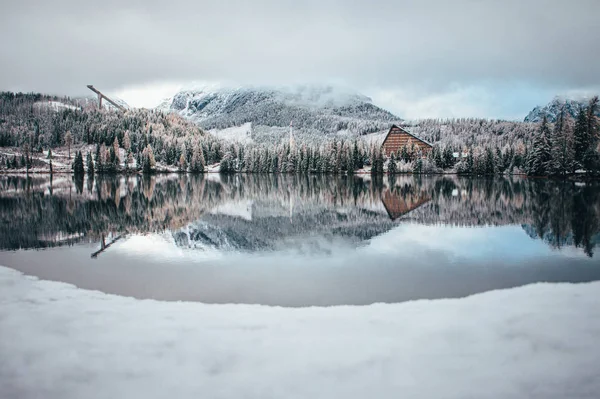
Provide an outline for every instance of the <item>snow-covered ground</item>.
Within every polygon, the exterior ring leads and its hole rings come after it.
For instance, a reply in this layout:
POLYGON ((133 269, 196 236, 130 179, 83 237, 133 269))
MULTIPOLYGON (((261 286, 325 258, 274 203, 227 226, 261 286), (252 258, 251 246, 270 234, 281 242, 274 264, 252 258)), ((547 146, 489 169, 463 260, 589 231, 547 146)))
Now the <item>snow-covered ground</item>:
POLYGON ((70 285, 27 277, 11 269, 0 267, 0 398, 12 398, 272 398, 597 398, 600 394, 598 363, 600 356, 600 282, 584 284, 539 284, 515 289, 485 293, 458 300, 419 301, 393 305, 380 304, 363 307, 306 308, 294 309, 246 305, 218 305, 140 300, 78 289, 70 285))
POLYGON ((243 144, 250 144, 253 142, 251 134, 252 134, 252 122, 248 122, 238 126, 222 129, 215 129, 209 130, 209 134, 210 133, 219 138, 225 141, 230 142, 235 142, 243 144))

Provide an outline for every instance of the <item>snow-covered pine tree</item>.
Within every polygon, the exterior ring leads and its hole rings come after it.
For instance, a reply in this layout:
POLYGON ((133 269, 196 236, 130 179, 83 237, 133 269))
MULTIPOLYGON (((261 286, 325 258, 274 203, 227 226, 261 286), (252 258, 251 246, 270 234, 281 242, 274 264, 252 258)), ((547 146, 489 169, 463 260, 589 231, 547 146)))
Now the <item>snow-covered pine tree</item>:
POLYGON ((394 154, 392 153, 389 160, 387 170, 388 174, 392 174, 392 175, 397 173, 397 169, 396 158, 394 154))
POLYGON ((573 133, 574 161, 574 165, 575 169, 579 169, 584 168, 584 159, 587 151, 591 143, 588 134, 588 130, 587 111, 581 106, 578 112, 573 133))
POLYGON ((539 130, 535 138, 531 155, 531 160, 529 172, 527 173, 531 175, 542 176, 548 174, 548 168, 551 157, 550 134, 550 130, 548 124, 547 118, 545 115, 541 123, 539 130))
POLYGON ((597 150, 600 133, 600 128, 598 118, 597 116, 599 104, 598 96, 594 96, 590 101, 587 108, 587 113, 586 117, 587 121, 587 136, 589 141, 589 145, 584 156, 584 166, 588 173, 597 173, 600 169, 600 157, 597 150))
POLYGON ((568 115, 563 107, 560 112, 555 123, 551 138, 551 152, 552 156, 548 170, 549 174, 564 176, 572 171, 574 159, 573 158, 573 132, 569 115, 568 115))
POLYGON ((94 164, 92 160, 92 156, 89 150, 86 156, 87 169, 87 173, 89 176, 93 176, 94 174, 94 164))

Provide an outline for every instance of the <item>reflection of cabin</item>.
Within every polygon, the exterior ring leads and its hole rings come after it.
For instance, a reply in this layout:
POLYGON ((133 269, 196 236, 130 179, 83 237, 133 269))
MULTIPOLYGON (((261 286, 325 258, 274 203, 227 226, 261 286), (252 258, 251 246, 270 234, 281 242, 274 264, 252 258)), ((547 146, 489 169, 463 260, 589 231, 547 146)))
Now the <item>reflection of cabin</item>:
POLYGON ((384 206, 391 220, 394 220, 412 211, 422 205, 430 201, 431 197, 425 192, 411 193, 400 194, 394 193, 387 188, 382 194, 381 198, 384 206))
POLYGON ((409 132, 407 130, 396 125, 392 125, 382 144, 382 149, 386 157, 389 157, 392 153, 396 153, 402 149, 405 145, 409 150, 412 145, 416 151, 420 151, 424 157, 432 149, 432 145, 409 132))

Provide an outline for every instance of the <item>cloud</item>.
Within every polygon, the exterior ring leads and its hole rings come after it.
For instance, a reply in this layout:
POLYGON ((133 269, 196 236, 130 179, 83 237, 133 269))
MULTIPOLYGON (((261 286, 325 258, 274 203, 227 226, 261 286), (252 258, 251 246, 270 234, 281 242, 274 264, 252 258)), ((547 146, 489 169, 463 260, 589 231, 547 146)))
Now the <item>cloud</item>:
POLYGON ((572 3, 559 0, 537 1, 409 1, 309 0, 301 2, 289 0, 225 1, 171 0, 81 2, 73 0, 46 2, 24 0, 3 4, 0 18, 0 90, 32 90, 73 95, 86 94, 85 85, 92 83, 105 90, 120 90, 127 86, 145 85, 155 82, 212 81, 231 80, 251 84, 274 84, 336 80, 360 89, 401 90, 421 96, 423 109, 435 107, 439 102, 464 101, 458 108, 449 108, 448 112, 490 112, 478 109, 477 97, 462 98, 469 90, 475 93, 484 81, 493 85, 526 83, 529 87, 556 91, 581 90, 600 85, 600 75, 595 71, 600 59, 600 43, 597 39, 597 17, 600 13, 600 1, 584 0, 572 3))

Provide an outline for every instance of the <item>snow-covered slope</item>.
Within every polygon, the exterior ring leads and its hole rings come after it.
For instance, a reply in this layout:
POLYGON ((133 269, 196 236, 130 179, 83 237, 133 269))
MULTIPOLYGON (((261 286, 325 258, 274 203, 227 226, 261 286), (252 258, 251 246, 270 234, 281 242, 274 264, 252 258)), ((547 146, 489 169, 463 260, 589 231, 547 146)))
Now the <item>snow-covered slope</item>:
POLYGON ((571 117, 575 117, 580 108, 586 106, 590 98, 570 98, 559 96, 557 96, 549 103, 542 107, 540 106, 535 107, 524 119, 525 122, 540 122, 545 114, 550 122, 555 122, 559 113, 563 107, 571 117))
POLYGON ((291 121, 296 135, 322 135, 344 134, 358 135, 387 130, 391 124, 402 120, 398 117, 374 105, 368 97, 343 88, 331 86, 265 87, 216 88, 213 86, 182 90, 161 104, 158 108, 176 112, 196 122, 206 130, 220 130, 243 126, 251 122, 252 139, 260 141, 288 134, 291 121))
POLYGON ((58 101, 54 101, 48 100, 50 101, 42 101, 35 103, 35 106, 55 111, 59 111, 67 109, 73 110, 77 110, 81 108, 80 107, 66 103, 58 101))
POLYGON ((456 300, 417 301, 403 304, 294 309, 251 305, 207 305, 200 303, 139 300, 80 289, 68 284, 38 280, 0 266, 0 371, 0 398, 102 398, 121 397, 150 399, 170 397, 241 398, 425 398, 597 398, 600 390, 597 368, 600 353, 598 305, 600 298, 600 283, 576 284, 538 284, 515 289, 490 292, 456 300))

